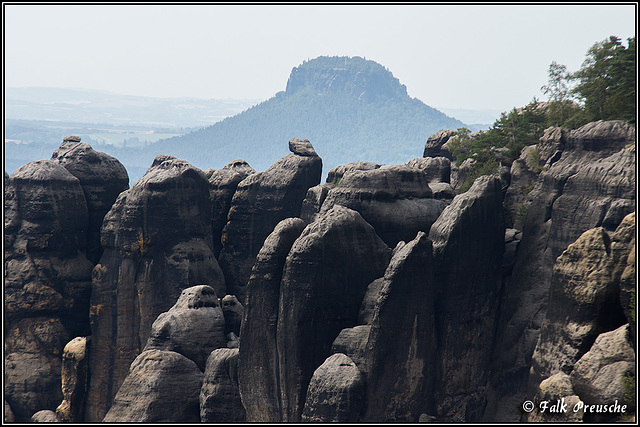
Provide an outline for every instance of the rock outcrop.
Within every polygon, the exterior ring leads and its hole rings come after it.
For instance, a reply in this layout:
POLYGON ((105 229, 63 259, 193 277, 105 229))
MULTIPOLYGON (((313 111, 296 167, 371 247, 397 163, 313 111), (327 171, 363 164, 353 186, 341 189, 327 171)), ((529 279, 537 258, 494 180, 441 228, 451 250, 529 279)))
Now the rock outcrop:
POLYGON ((320 366, 314 372, 308 388, 305 406, 303 411, 302 420, 306 422, 357 422, 364 399, 364 379, 355 363, 346 355, 339 353, 332 355, 320 366))
POLYGON ((247 288, 247 295, 241 331, 241 339, 238 366, 239 386, 243 405, 246 410, 246 419, 250 422, 277 422, 282 420, 279 392, 277 338, 277 329, 280 295, 280 284, 287 256, 293 245, 305 227, 304 221, 298 218, 290 218, 281 221, 267 238, 256 259, 247 288))
POLYGON ((213 288, 207 285, 198 285, 183 290, 175 305, 168 311, 159 315, 152 325, 148 341, 143 351, 153 350, 175 351, 195 362, 201 371, 204 371, 207 359, 212 351, 226 346, 225 319, 219 300, 213 288))
POLYGON ((468 191, 455 197, 431 228, 429 238, 433 241, 434 263, 434 282, 438 284, 434 297, 437 341, 435 398, 437 414, 443 419, 457 419, 467 421, 476 421, 481 419, 487 399, 488 372, 491 360, 500 299, 502 295, 502 265, 505 229, 502 205, 503 199, 501 180, 495 176, 484 176, 477 179, 468 191))
POLYGON ((443 147, 449 140, 451 138, 456 134, 456 130, 443 130, 439 131, 432 135, 428 137, 424 150, 423 157, 445 157, 452 161, 452 156, 449 150, 445 147, 443 147))
POLYGON ((58 163, 49 159, 29 163, 16 170, 5 184, 4 288, 5 342, 5 398, 13 410, 16 421, 28 421, 34 413, 40 410, 54 410, 63 398, 60 392, 61 376, 61 356, 65 345, 72 337, 88 333, 88 313, 92 263, 86 258, 88 219, 87 203, 79 180, 58 163))
POLYGON ((212 351, 207 360, 202 386, 199 398, 200 406, 200 416, 201 422, 243 422, 245 418, 245 411, 240 396, 238 386, 238 349, 229 349, 225 348, 212 351))
POLYGON ((329 189, 319 212, 320 216, 336 205, 341 205, 359 212, 366 221, 373 226, 377 234, 392 248, 400 241, 408 241, 413 239, 419 230, 427 233, 446 205, 444 201, 433 199, 429 183, 430 177, 423 170, 406 165, 393 165, 371 169, 359 169, 347 171, 334 188, 329 189))
MULTIPOLYGON (((636 354, 629 341, 629 328, 627 324, 617 329, 600 335, 596 340, 591 349, 577 361, 571 374, 571 381, 573 388, 586 405, 609 405, 618 400, 620 406, 625 405, 630 410, 635 404, 635 376, 636 354)), ((620 421, 623 413, 597 413, 587 412, 585 416, 585 421, 620 421)))
POLYGON ((416 238, 407 243, 400 242, 394 250, 393 255, 383 276, 369 284, 360 312, 360 321, 367 321, 367 326, 351 328, 351 333, 343 333, 333 344, 335 348, 348 348, 349 353, 365 376, 366 398, 360 420, 371 420, 415 422, 423 411, 433 412, 434 400, 436 335, 435 320, 435 295, 434 268, 431 242, 424 232, 418 232, 416 238), (367 315, 367 306, 372 308, 367 315))
POLYGON ((205 170, 204 172, 208 178, 210 186, 210 196, 212 208, 212 220, 213 242, 214 255, 218 257, 222 247, 221 239, 223 230, 226 223, 233 196, 239 183, 248 176, 256 172, 247 162, 238 159, 231 162, 219 170, 205 170))
POLYGON ((390 258, 390 250, 360 214, 343 206, 337 205, 322 215, 313 223, 308 225, 293 245, 287 257, 280 286, 280 298, 277 325, 277 345, 282 421, 300 421, 305 401, 306 391, 314 371, 330 354, 331 344, 342 329, 356 325, 360 305, 369 283, 383 274, 390 258))
POLYGON ((200 284, 210 285, 218 295, 225 295, 224 277, 213 254, 211 222, 211 205, 209 197, 209 183, 203 172, 187 163, 170 156, 157 156, 147 173, 130 189, 121 193, 113 207, 105 217, 102 232, 103 256, 93 272, 91 303, 91 322, 92 338, 89 354, 91 377, 88 393, 87 420, 98 421, 103 418, 115 394, 127 375, 128 367, 148 340, 153 323, 160 314, 169 310, 185 288, 200 284))
POLYGON ((289 146, 292 153, 279 160, 265 171, 250 175, 239 183, 233 197, 226 224, 221 239, 223 245, 219 259, 227 283, 228 293, 235 295, 242 304, 245 300, 247 283, 256 257, 266 238, 281 220, 300 215, 302 204, 308 189, 320 183, 322 167, 322 161, 308 141, 292 140, 289 146))
POLYGON ((631 241, 635 233, 635 213, 627 216, 616 232, 611 235, 601 227, 586 231, 558 257, 554 266, 546 316, 541 328, 538 342, 532 357, 529 380, 530 388, 534 388, 544 379, 559 372, 570 374, 577 360, 589 350, 596 339, 601 333, 613 330, 627 322, 619 299, 620 279, 623 268, 618 267, 620 263, 626 264, 632 245, 631 241))
POLYGON ((121 192, 129 188, 129 177, 125 168, 117 159, 105 153, 95 151, 89 144, 80 142, 80 137, 67 137, 58 149, 54 151, 51 160, 58 162, 79 180, 86 198, 89 220, 87 235, 87 256, 94 264, 98 263, 102 254, 102 248, 100 242, 100 231, 104 217, 111 207, 121 192))
POLYGON ((84 420, 84 406, 86 395, 88 376, 87 343, 86 337, 76 337, 65 346, 62 358, 62 388, 63 400, 56 410, 56 414, 58 419, 64 422, 80 422, 84 420))
POLYGON ((512 275, 501 305, 500 324, 494 350, 492 373, 492 389, 496 398, 490 402, 485 413, 485 419, 518 420, 521 414, 516 410, 527 397, 528 374, 532 355, 539 337, 541 327, 546 315, 554 260, 585 231, 600 226, 609 231, 615 230, 625 216, 635 210, 635 127, 621 121, 598 121, 571 131, 547 131, 545 143, 539 147, 541 157, 548 159, 533 188, 528 194, 529 204, 523 226, 523 233, 512 275))
POLYGON ((172 351, 148 350, 140 354, 131 365, 129 373, 113 400, 113 404, 104 418, 103 422, 196 422, 200 421, 199 410, 199 396, 203 377, 202 373, 194 362, 178 353, 172 351))

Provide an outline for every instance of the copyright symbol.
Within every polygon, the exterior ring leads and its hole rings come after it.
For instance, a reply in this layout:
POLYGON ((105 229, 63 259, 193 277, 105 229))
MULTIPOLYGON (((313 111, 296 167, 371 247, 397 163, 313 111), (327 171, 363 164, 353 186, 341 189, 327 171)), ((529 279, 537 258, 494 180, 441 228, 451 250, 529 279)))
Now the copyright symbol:
POLYGON ((531 401, 528 400, 523 403, 523 410, 528 413, 532 412, 534 409, 534 403, 531 401))

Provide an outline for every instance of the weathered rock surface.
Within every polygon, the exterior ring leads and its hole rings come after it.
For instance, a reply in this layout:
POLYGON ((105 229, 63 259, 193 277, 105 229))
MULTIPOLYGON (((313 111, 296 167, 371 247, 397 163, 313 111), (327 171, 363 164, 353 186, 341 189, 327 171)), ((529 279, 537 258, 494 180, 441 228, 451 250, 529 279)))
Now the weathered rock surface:
POLYGON ((376 299, 371 318, 364 354, 360 356, 361 340, 356 335, 352 341, 354 360, 365 360, 362 369, 366 379, 366 398, 362 421, 396 421, 415 422, 423 411, 431 412, 434 408, 434 396, 436 340, 434 294, 436 283, 433 278, 434 266, 432 258, 432 245, 425 233, 419 232, 415 238, 406 244, 402 242, 397 246, 381 281, 374 281, 367 290, 368 296, 376 299))
POLYGON ((374 162, 363 161, 349 163, 332 168, 328 173, 326 183, 322 185, 315 186, 309 189, 303 201, 300 217, 308 224, 314 221, 318 217, 329 190, 337 186, 342 179, 345 173, 353 171, 378 169, 382 166, 374 162))
POLYGON ((86 200, 78 179, 57 163, 48 159, 29 163, 16 170, 5 184, 4 285, 5 345, 5 398, 12 408, 17 421, 28 421, 33 413, 43 409, 54 410, 62 398, 60 393, 61 369, 60 357, 65 344, 74 336, 88 333, 88 313, 92 263, 86 257, 86 245, 88 216, 86 200))
POLYGON ((401 240, 411 241, 419 230, 427 233, 446 205, 444 201, 433 199, 429 183, 429 176, 419 169, 406 165, 393 165, 369 170, 355 170, 346 172, 335 188, 330 189, 322 205, 320 215, 336 205, 341 205, 359 212, 365 220, 373 226, 377 233, 388 246, 393 247, 401 240))
POLYGON ((442 146, 447 143, 450 138, 456 134, 456 130, 442 130, 428 137, 425 147, 423 157, 445 157, 452 161, 452 155, 447 148, 442 146))
POLYGON ((413 159, 407 162, 407 165, 422 170, 427 176, 427 180, 429 184, 436 183, 450 183, 451 167, 451 160, 445 157, 425 157, 413 159))
POLYGON ((293 245, 287 258, 280 287, 280 298, 277 328, 277 346, 282 416, 282 421, 299 421, 302 414, 307 388, 314 371, 330 354, 331 345, 342 329, 356 325, 360 305, 368 284, 377 277, 381 277, 389 261, 391 251, 376 234, 373 228, 356 212, 342 206, 336 205, 307 227, 293 245))
POLYGON ((362 171, 378 169, 382 166, 374 162, 364 161, 358 161, 356 162, 352 162, 332 168, 328 173, 326 183, 328 185, 332 188, 337 185, 345 174, 345 173, 360 170, 362 171))
MULTIPOLYGON (((615 330, 601 334, 596 340, 591 349, 583 356, 576 363, 570 377, 573 388, 585 404, 594 405, 612 404, 617 400, 622 405, 626 404, 628 408, 635 404, 634 399, 629 396, 628 387, 624 382, 630 379, 634 385, 636 359, 635 352, 631 346, 629 339, 629 325, 624 325, 615 330)), ((594 414, 586 411, 585 420, 601 421, 619 418, 621 414, 594 414)))
POLYGON ((583 422, 584 410, 575 410, 580 401, 580 397, 574 392, 569 375, 563 372, 558 372, 540 383, 534 399, 534 409, 528 416, 528 422, 583 422), (565 405, 566 411, 553 411, 559 401, 561 406, 565 405), (545 401, 548 402, 548 407, 540 407, 541 403, 545 401))
POLYGON ((56 410, 56 415, 59 420, 65 422, 80 422, 84 420, 84 405, 85 401, 88 376, 87 349, 87 337, 76 337, 65 346, 62 356, 62 388, 63 400, 56 410))
POLYGON ((235 295, 242 304, 245 300, 247 283, 256 257, 266 238, 281 220, 300 215, 302 203, 309 188, 319 184, 322 170, 322 161, 319 156, 311 154, 312 147, 302 151, 294 145, 289 148, 295 151, 276 162, 266 171, 250 175, 238 184, 228 216, 228 220, 221 237, 223 245, 219 260, 227 282, 228 293, 235 295))
POLYGON ((4 404, 4 418, 5 423, 11 423, 15 422, 15 417, 11 408, 5 399, 4 404))
MULTIPOLYGON (((533 190, 539 174, 542 170, 544 165, 540 165, 540 149, 536 146, 530 146, 523 149, 519 158, 513 161, 510 171, 510 184, 505 195, 505 220, 508 227, 522 230, 524 221, 528 207, 533 202, 529 198, 529 193, 533 190)), ((546 133, 541 140, 540 145, 544 139, 547 135, 546 133)))
POLYGON ((172 351, 148 350, 140 354, 131 365, 129 373, 113 400, 113 404, 104 418, 103 422, 196 422, 200 421, 199 412, 199 396, 203 378, 203 374, 194 362, 178 353, 172 351))
POLYGON ((248 422, 276 422, 282 419, 280 404, 278 357, 276 345, 280 294, 280 284, 287 256, 292 246, 305 227, 304 221, 298 218, 291 218, 281 221, 267 238, 257 256, 247 288, 247 295, 241 331, 241 339, 238 366, 239 387, 248 422))
POLYGON ((57 417, 56 412, 49 410, 41 410, 32 415, 30 422, 58 423, 62 421, 57 417))
POLYGON ((204 172, 208 178, 210 186, 210 195, 212 207, 212 220, 213 242, 214 254, 217 258, 222 248, 221 238, 223 229, 226 224, 233 196, 239 183, 248 176, 256 172, 247 162, 238 159, 231 162, 219 170, 205 170, 204 172))
POLYGON ((503 257, 505 229, 502 205, 503 198, 500 179, 495 176, 484 176, 477 179, 468 191, 456 197, 432 226, 428 237, 433 241, 434 264, 434 283, 438 284, 434 297, 437 341, 435 398, 437 415, 442 419, 479 420, 482 416, 486 402, 486 384, 498 317, 497 313, 501 294, 501 266, 503 257))
POLYGON ((204 371, 207 359, 212 351, 218 348, 226 347, 225 318, 217 296, 214 289, 207 285, 198 285, 183 290, 175 305, 168 311, 159 315, 152 325, 150 335, 144 350, 160 350, 177 352, 195 362, 202 372, 204 371))
POLYGON ((242 305, 234 295, 225 295, 221 302, 225 323, 225 335, 233 333, 236 337, 240 335, 241 324, 243 316, 244 308, 242 305))
POLYGON ((316 369, 312 377, 308 388, 306 401, 301 419, 306 422, 357 422, 364 399, 364 378, 355 363, 346 355, 339 353, 329 356, 324 363, 316 369))
POLYGON ((571 373, 575 362, 590 349, 595 340, 601 333, 615 329, 627 322, 619 300, 620 277, 623 269, 617 267, 621 262, 626 265, 632 239, 635 233, 635 214, 630 214, 622 223, 612 237, 601 227, 586 231, 558 257, 554 266, 546 317, 541 328, 538 343, 532 357, 531 368, 529 379, 530 388, 535 388, 540 381, 558 372, 571 373))
POLYGON ((129 177, 125 168, 117 159, 105 153, 95 151, 89 144, 75 141, 73 137, 62 143, 58 149, 54 151, 51 160, 58 162, 80 181, 86 200, 89 218, 87 234, 87 256, 94 264, 98 263, 102 253, 102 248, 100 242, 100 231, 104 217, 111 207, 121 192, 129 188, 129 177))
POLYGON ((585 231, 601 226, 608 231, 613 231, 628 213, 635 211, 635 128, 621 121, 600 122, 589 123, 578 129, 566 132, 549 132, 545 150, 541 157, 550 157, 528 197, 532 201, 527 211, 517 257, 505 296, 501 304, 500 323, 497 340, 494 346, 492 385, 496 398, 490 402, 485 413, 485 420, 517 421, 521 415, 516 409, 526 399, 529 369, 532 355, 546 314, 554 260, 585 231), (553 144, 552 137, 559 139, 553 144))
POLYGON ((203 172, 183 161, 170 156, 157 156, 147 173, 130 189, 121 193, 113 207, 105 217, 102 232, 103 257, 93 272, 91 303, 91 321, 92 339, 89 352, 90 380, 86 417, 88 421, 98 421, 103 418, 115 394, 127 375, 128 367, 148 340, 153 323, 160 314, 169 310, 184 289, 200 284, 207 284, 214 288, 217 295, 225 295, 224 278, 212 251, 211 210, 209 195, 209 184, 203 172))
POLYGON ((207 360, 202 386, 199 397, 201 422, 243 422, 245 418, 245 411, 242 404, 238 387, 238 349, 225 349, 213 350, 207 360))

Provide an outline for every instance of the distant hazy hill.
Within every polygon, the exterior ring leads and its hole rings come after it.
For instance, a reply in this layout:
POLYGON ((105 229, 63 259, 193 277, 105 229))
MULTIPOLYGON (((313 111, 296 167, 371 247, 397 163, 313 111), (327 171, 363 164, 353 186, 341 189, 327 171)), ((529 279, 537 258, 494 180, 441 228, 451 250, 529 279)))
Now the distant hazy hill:
POLYGON ((159 127, 168 128, 183 128, 208 126, 227 117, 234 115, 259 102, 258 100, 237 100, 182 98, 161 98, 125 95, 93 90, 58 88, 32 87, 10 88, 5 89, 5 102, 4 119, 10 119, 86 123, 96 124, 101 123, 124 126, 146 126, 151 129, 159 127))
POLYGON ((220 168, 235 158, 246 159, 256 170, 264 170, 281 157, 288 154, 287 143, 292 137, 309 139, 323 160, 325 173, 334 166, 357 160, 366 160, 386 164, 403 162, 422 155, 424 144, 428 136, 442 129, 455 129, 465 126, 461 121, 449 117, 419 100, 408 96, 406 88, 384 67, 372 61, 357 57, 321 57, 305 62, 292 70, 285 91, 235 116, 227 118, 209 127, 180 136, 161 141, 148 147, 143 155, 148 157, 147 164, 151 164, 152 154, 170 154, 188 161, 201 168, 220 168))

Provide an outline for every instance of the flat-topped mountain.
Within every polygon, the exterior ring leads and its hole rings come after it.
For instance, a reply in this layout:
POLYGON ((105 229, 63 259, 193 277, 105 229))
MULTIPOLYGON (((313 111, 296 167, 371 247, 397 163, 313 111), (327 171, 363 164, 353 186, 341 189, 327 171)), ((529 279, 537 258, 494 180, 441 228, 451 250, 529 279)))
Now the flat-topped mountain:
POLYGON ((239 157, 245 160, 257 170, 264 170, 286 153, 286 148, 280 142, 302 134, 314 143, 316 150, 323 159, 325 172, 338 165, 354 161, 365 160, 385 164, 403 163, 412 158, 420 150, 428 136, 442 129, 456 129, 466 125, 409 96, 406 89, 390 71, 376 62, 358 57, 320 57, 305 62, 292 70, 284 91, 277 93, 274 97, 243 112, 206 128, 181 136, 163 140, 149 147, 143 152, 149 163, 155 155, 170 152, 202 168, 219 168, 239 157))

